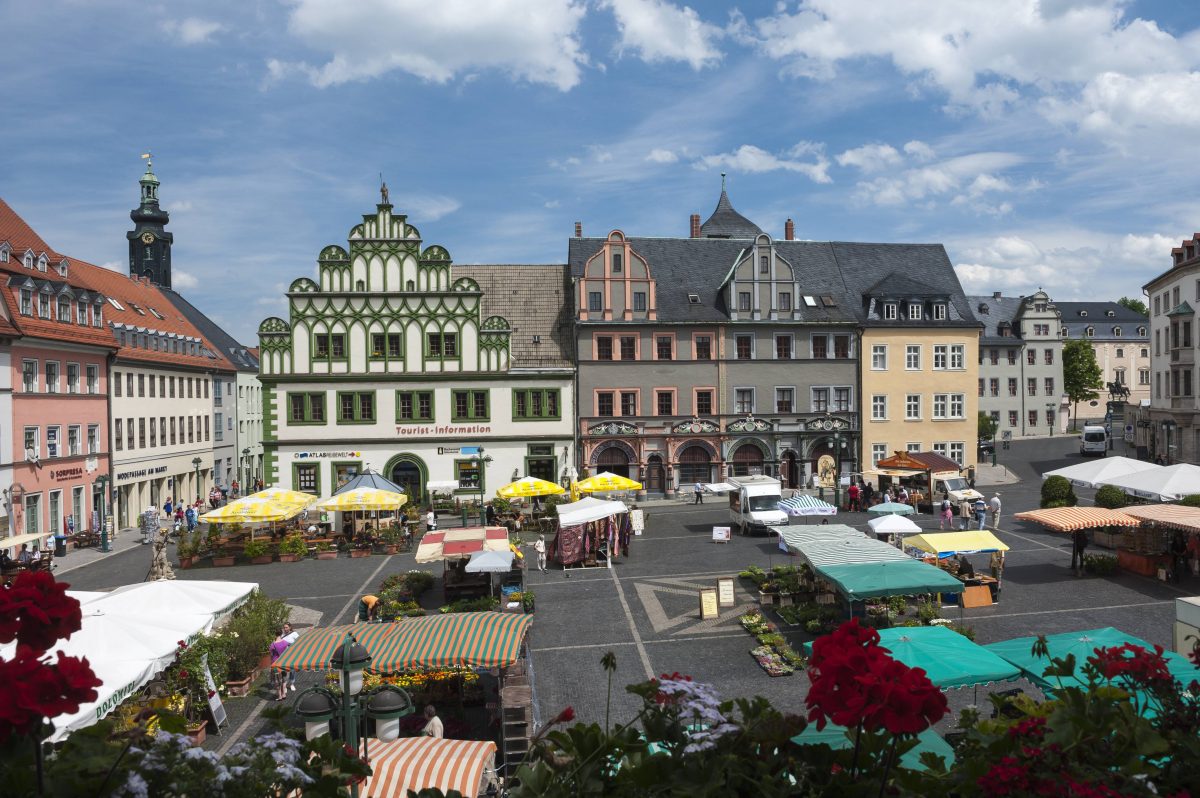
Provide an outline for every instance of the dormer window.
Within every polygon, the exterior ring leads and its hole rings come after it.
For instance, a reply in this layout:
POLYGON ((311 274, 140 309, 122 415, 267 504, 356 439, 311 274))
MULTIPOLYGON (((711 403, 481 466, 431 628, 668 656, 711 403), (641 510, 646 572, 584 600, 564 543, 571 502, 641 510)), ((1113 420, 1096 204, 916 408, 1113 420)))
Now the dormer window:
POLYGON ((933 316, 935 321, 943 321, 947 319, 947 306, 943 303, 935 303, 933 306, 933 316))
POLYGON ((1118 326, 1114 326, 1112 329, 1112 333, 1114 337, 1122 337, 1122 328, 1118 326))
POLYGON ((77 303, 77 324, 86 326, 88 315, 87 304, 81 301, 77 303))
POLYGON ((98 302, 94 305, 92 322, 94 327, 103 327, 103 307, 102 303, 98 302))
POLYGON ((32 316, 33 312, 32 303, 32 290, 27 288, 20 289, 20 311, 22 315, 32 316))
POLYGON ((1089 313, 1085 310, 1080 310, 1079 312, 1079 316, 1082 317, 1087 317, 1089 313))
POLYGON ((612 274, 623 274, 623 253, 617 252, 613 252, 611 257, 612 269, 612 274))
POLYGON ((1088 326, 1085 331, 1085 335, 1089 338, 1094 337, 1094 327, 1088 326))
POLYGON ((26 252, 23 259, 23 264, 25 268, 33 269, 34 264, 34 257, 32 252, 26 252))
POLYGON ((57 270, 60 276, 64 278, 68 277, 68 261, 64 259, 57 264, 57 270))
POLYGON ((1010 337, 1012 332, 1010 323, 1005 322, 998 325, 998 333, 1000 337, 1010 337))
POLYGON ((921 303, 913 302, 908 303, 908 320, 922 320, 922 307, 921 303))
POLYGON ((70 303, 68 299, 64 297, 59 297, 57 304, 57 320, 61 322, 71 322, 71 312, 70 303))
POLYGON ((1139 326, 1137 329, 1137 333, 1139 337, 1146 337, 1147 333, 1145 326, 1139 326))
POLYGON ((1111 310, 1107 310, 1105 316, 1111 318, 1116 316, 1115 311, 1111 310))
POLYGON ((41 291, 39 294, 39 317, 46 319, 51 319, 51 306, 49 294, 41 291))
POLYGON ((883 308, 883 320, 896 320, 898 317, 898 305, 895 303, 884 303, 883 308))
POLYGON ((37 268, 39 271, 46 272, 48 265, 48 261, 44 253, 37 259, 37 268))
POLYGON ((1062 327, 1060 331, 1060 337, 1066 339, 1069 335, 1069 331, 1067 327, 1062 327))
POLYGON ((985 303, 980 303, 977 309, 980 315, 987 315, 990 313, 989 306, 985 303))
POLYGON ((0 242, 0 263, 6 263, 9 261, 10 247, 8 242, 0 242))

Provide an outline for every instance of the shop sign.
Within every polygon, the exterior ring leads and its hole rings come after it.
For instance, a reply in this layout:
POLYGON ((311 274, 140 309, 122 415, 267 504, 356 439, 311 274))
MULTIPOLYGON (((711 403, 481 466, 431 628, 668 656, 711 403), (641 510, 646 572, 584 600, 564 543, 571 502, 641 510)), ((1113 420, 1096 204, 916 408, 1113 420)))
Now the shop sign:
POLYGON ((730 607, 735 606, 736 602, 733 578, 729 577, 718 578, 718 598, 720 607, 730 607))
POLYGON ((460 448, 438 447, 437 451, 438 455, 453 454, 460 454, 460 448))
POLYGON ((486 425, 396 425, 396 435, 402 437, 411 437, 429 435, 453 435, 488 434, 492 432, 491 427, 486 425))
POLYGON ((347 451, 317 452, 297 452, 293 454, 294 459, 327 459, 331 458, 342 459, 349 459, 360 458, 363 452, 357 451, 347 451))
POLYGON ((168 469, 167 465, 160 466, 118 473, 117 473, 114 480, 121 481, 140 478, 165 473, 168 469))
POLYGON ((59 481, 74 479, 78 479, 83 477, 83 468, 78 466, 64 468, 54 469, 49 472, 51 479, 59 481))
POLYGON ((704 588, 699 590, 699 602, 700 616, 701 620, 706 620, 719 617, 718 592, 715 588, 704 588))

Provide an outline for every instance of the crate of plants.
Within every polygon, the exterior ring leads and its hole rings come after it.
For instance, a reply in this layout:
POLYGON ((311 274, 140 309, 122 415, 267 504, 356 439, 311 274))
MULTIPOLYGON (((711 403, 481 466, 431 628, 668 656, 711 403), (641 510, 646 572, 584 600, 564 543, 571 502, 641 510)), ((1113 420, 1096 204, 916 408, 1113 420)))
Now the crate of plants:
POLYGON ((765 645, 754 648, 749 652, 769 676, 776 677, 789 675, 794 672, 794 667, 786 663, 783 658, 774 648, 765 645))

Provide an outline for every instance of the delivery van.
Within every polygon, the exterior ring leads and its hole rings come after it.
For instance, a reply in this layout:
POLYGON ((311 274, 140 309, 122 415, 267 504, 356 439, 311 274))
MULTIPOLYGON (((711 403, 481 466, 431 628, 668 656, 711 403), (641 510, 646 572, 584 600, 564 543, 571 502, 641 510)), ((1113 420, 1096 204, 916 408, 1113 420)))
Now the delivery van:
POLYGON ((969 482, 961 476, 960 472, 948 471, 950 472, 936 472, 932 474, 934 487, 933 495, 939 499, 946 494, 953 503, 958 504, 964 501, 973 501, 978 498, 982 498, 982 494, 970 487, 969 482))
POLYGON ((788 523, 787 515, 777 507, 782 498, 780 481, 773 477, 758 475, 740 477, 732 477, 725 481, 733 488, 729 492, 729 503, 732 525, 741 535, 754 534, 767 534, 788 523))
POLYGON ((1107 450, 1108 437, 1104 426, 1084 425, 1080 437, 1080 456, 1104 456, 1107 450))

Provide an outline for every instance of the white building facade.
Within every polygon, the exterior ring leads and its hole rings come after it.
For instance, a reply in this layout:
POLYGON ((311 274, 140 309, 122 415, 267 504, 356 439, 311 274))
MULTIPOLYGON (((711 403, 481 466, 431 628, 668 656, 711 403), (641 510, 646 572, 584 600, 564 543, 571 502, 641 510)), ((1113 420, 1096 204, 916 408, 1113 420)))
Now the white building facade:
POLYGON ((262 408, 263 404, 262 385, 256 373, 239 370, 236 379, 236 425, 239 480, 243 488, 243 493, 253 492, 247 486, 253 486, 256 481, 263 478, 262 408))
POLYGON ((325 496, 367 467, 402 486, 415 503, 427 500, 430 483, 440 483, 464 499, 492 497, 499 486, 527 474, 556 481, 566 477, 575 457, 573 431, 574 409, 569 317, 563 318, 566 266, 475 266, 453 269, 448 251, 437 245, 423 247, 419 232, 401 215, 393 215, 384 190, 383 202, 349 232, 347 249, 332 244, 320 251, 317 281, 302 276, 288 290, 289 319, 267 318, 259 327, 260 378, 263 388, 263 437, 265 482, 325 496))

